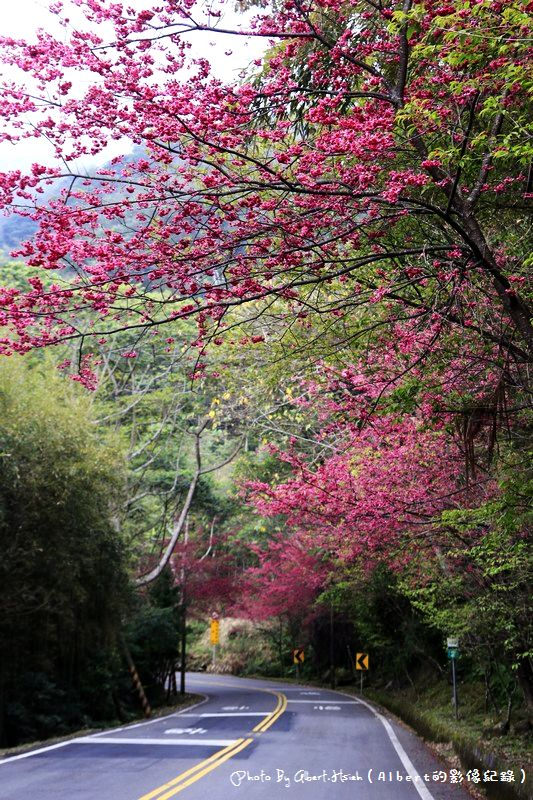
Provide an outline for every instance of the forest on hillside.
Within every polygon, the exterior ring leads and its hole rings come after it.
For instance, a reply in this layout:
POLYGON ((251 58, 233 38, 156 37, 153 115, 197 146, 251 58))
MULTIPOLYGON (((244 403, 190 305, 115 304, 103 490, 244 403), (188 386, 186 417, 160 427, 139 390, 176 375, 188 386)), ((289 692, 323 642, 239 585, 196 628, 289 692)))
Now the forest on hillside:
POLYGON ((32 94, 10 77, 2 82, 2 141, 15 146, 45 132, 55 155, 49 162, 1 173, 0 202, 7 215, 1 227, 0 382, 0 746, 7 747, 139 715, 139 699, 129 684, 128 663, 134 661, 151 704, 167 704, 178 689, 174 676, 183 664, 212 669, 206 631, 213 612, 224 621, 217 668, 241 674, 294 675, 293 649, 306 650, 300 677, 336 685, 356 682, 355 654, 371 654, 365 685, 384 701, 427 696, 445 720, 452 717, 446 640, 457 639, 462 721, 476 720, 475 736, 493 742, 506 736, 521 757, 530 744, 533 692, 531 621, 531 219, 532 187, 530 5, 526 0, 425 2, 318 0, 238 4, 245 21, 234 36, 264 37, 266 52, 229 85, 220 80, 203 57, 187 59, 187 33, 220 32, 217 12, 174 0, 131 10, 96 0, 76 2, 86 25, 38 34, 35 41, 0 38, 2 62, 32 79, 32 94), (76 159, 97 153, 122 136, 134 147, 90 172, 78 170, 76 159))

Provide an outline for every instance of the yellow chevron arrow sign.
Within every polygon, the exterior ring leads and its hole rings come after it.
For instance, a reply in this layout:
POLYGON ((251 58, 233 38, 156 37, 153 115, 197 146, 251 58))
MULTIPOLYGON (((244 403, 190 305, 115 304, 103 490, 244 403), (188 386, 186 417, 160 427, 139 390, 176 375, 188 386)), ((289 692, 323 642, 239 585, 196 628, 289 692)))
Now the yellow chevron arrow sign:
POLYGON ((365 670, 365 671, 369 669, 369 654, 365 653, 356 653, 356 657, 355 662, 356 670, 365 670))

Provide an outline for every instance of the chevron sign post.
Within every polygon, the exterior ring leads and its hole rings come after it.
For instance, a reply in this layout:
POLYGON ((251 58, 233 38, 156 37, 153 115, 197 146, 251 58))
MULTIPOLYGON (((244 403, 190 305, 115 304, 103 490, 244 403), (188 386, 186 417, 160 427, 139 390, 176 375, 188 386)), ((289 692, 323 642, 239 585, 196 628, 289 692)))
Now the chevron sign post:
POLYGON ((361 652, 356 653, 355 664, 356 670, 360 671, 360 687, 361 695, 363 692, 363 678, 364 672, 369 671, 369 653, 361 652))
POLYGON ((216 647, 219 642, 219 632, 220 624, 218 614, 213 613, 211 618, 210 625, 210 640, 212 647, 212 663, 214 668, 216 662, 216 647))
POLYGON ((366 653, 357 653, 355 662, 356 670, 360 670, 367 671, 369 668, 369 655, 366 653))

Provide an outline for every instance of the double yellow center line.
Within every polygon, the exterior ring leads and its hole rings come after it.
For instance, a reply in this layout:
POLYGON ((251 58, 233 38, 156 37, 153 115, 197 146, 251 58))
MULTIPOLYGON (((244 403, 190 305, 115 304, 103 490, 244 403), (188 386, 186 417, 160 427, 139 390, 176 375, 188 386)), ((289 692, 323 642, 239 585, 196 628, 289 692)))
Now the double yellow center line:
MULTIPOLYGON (((139 800, 168 800, 210 772, 241 751, 255 740, 251 738, 240 738, 228 746, 220 750, 179 775, 170 781, 142 796, 139 800)), ((269 728, 281 715, 287 707, 287 698, 282 693, 273 692, 277 698, 277 704, 274 710, 267 715, 260 723, 253 728, 254 733, 261 734, 269 728)))
POLYGON ((262 733, 268 729, 281 715, 285 710, 287 706, 287 699, 284 694, 277 692, 273 692, 277 698, 277 704, 275 709, 253 728, 253 732, 262 733))
POLYGON ((139 800, 153 800, 155 797, 158 800, 167 800, 175 795, 220 765, 243 749, 251 743, 254 739, 243 739, 241 738, 198 764, 182 773, 175 778, 152 791, 142 796, 139 800))

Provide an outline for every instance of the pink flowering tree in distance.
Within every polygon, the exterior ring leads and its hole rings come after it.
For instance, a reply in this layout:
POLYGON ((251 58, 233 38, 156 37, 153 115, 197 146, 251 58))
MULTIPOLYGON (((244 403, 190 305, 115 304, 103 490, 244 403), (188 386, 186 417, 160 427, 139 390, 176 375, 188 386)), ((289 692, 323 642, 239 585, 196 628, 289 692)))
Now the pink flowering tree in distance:
POLYGON ((294 437, 284 449, 270 445, 271 454, 289 468, 280 479, 243 481, 242 492, 257 514, 274 521, 284 534, 250 547, 259 560, 243 584, 249 612, 259 618, 267 614, 290 617, 297 608, 300 622, 310 622, 313 613, 325 615, 325 602, 350 589, 358 598, 383 566, 401 582, 402 591, 443 634, 452 629, 460 632, 468 648, 487 660, 495 645, 517 676, 528 704, 533 697, 529 657, 530 631, 527 594, 528 476, 520 441, 528 436, 524 415, 515 415, 496 466, 490 459, 499 412, 493 404, 500 391, 492 369, 474 380, 461 358, 441 371, 416 375, 408 387, 402 379, 398 355, 385 346, 373 365, 366 363, 340 369, 325 367, 320 379, 308 384, 304 398, 295 402, 315 413, 318 424, 316 447, 310 448, 294 437), (452 398, 466 397, 470 391, 477 413, 452 407, 452 398))

